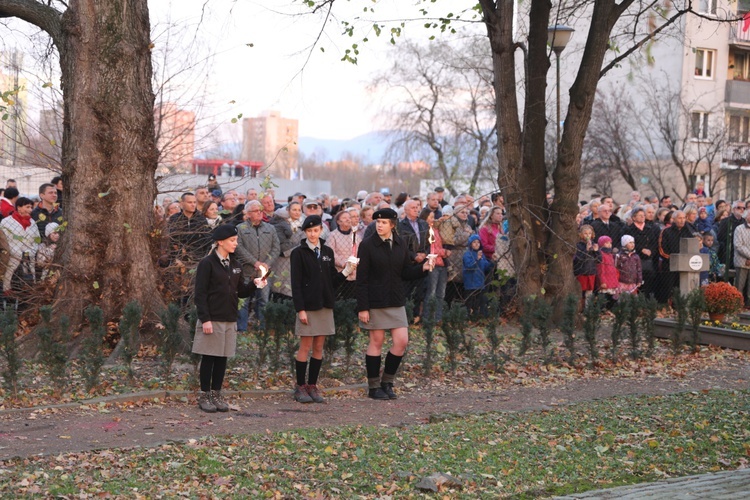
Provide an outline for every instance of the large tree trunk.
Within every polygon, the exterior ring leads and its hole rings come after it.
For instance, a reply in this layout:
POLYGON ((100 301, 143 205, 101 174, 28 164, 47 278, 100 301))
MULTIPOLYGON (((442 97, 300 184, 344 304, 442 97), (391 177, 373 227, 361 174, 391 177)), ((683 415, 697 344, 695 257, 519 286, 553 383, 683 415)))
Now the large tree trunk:
POLYGON ((513 1, 500 1, 496 7, 490 0, 482 0, 481 4, 491 46, 496 96, 498 160, 500 171, 498 181, 505 197, 510 230, 511 251, 516 265, 519 293, 525 295, 538 293, 541 288, 542 276, 541 246, 539 236, 544 230, 544 220, 539 220, 538 204, 534 195, 538 189, 532 184, 539 181, 524 163, 522 131, 519 120, 515 59, 515 50, 512 27, 513 1))
MULTIPOLYGON (((570 102, 558 151, 558 156, 553 176, 555 192, 555 199, 550 213, 549 272, 546 277, 545 289, 553 296, 559 298, 569 294, 576 293, 580 290, 573 274, 572 260, 577 240, 576 217, 578 213, 578 197, 580 190, 581 159, 586 132, 591 118, 596 91, 604 58, 608 47, 607 43, 612 29, 623 11, 632 1, 627 0, 618 5, 612 0, 602 0, 595 3, 586 45, 576 80, 570 90, 570 102)), ((562 301, 557 301, 559 314, 562 301)))
POLYGON ((58 313, 66 314, 76 321, 88 304, 96 304, 103 308, 106 318, 117 318, 125 303, 137 299, 150 313, 163 305, 149 248, 149 236, 153 220, 152 206, 156 191, 154 176, 158 157, 154 134, 150 29, 147 0, 72 0, 62 18, 62 37, 58 42, 64 100, 63 147, 63 179, 67 225, 60 251, 62 274, 55 297, 55 308, 58 313))

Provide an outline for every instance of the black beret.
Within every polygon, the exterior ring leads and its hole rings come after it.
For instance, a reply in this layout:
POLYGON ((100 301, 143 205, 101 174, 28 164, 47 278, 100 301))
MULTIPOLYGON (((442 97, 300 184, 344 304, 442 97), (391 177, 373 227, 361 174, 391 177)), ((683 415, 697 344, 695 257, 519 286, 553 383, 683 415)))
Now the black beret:
POLYGON ((384 208, 386 209, 381 209, 373 213, 372 220, 382 219, 389 219, 396 220, 398 219, 398 215, 396 211, 390 208, 384 208))
POLYGON ((320 216, 316 215, 313 215, 306 217, 301 227, 304 232, 307 229, 318 226, 322 226, 322 220, 320 216))
POLYGON ((233 236, 237 236, 238 234, 235 224, 221 224, 215 228, 212 232, 212 239, 215 241, 219 241, 227 239, 233 236))

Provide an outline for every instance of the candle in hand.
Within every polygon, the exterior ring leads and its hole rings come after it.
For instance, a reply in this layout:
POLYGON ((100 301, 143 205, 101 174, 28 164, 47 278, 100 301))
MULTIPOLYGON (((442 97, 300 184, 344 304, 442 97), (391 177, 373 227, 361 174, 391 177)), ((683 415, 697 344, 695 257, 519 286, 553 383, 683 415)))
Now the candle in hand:
POLYGON ((433 254, 435 253, 434 245, 435 241, 434 231, 432 227, 430 227, 429 230, 429 234, 428 241, 430 244, 430 253, 433 254))

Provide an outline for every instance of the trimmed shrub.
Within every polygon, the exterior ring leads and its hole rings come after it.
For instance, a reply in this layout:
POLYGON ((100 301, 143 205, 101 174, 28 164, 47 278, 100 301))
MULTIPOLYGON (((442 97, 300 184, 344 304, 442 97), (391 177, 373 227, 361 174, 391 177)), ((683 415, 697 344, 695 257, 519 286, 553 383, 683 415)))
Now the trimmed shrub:
POLYGON ((18 354, 18 350, 15 335, 18 329, 18 320, 14 310, 6 310, 0 317, 0 350, 6 362, 6 366, 2 373, 4 387, 13 397, 17 396, 19 385, 19 376, 22 363, 18 354))
POLYGON ((103 352, 102 344, 106 334, 102 309, 96 306, 88 306, 84 313, 89 323, 90 333, 83 341, 81 345, 79 370, 84 381, 86 391, 91 392, 95 389, 99 382, 99 378, 105 359, 103 352))
POLYGON ((128 377, 132 382, 134 379, 134 373, 132 363, 138 353, 140 343, 139 332, 139 328, 143 313, 143 309, 137 301, 131 301, 124 307, 122 317, 119 324, 120 341, 123 345, 121 356, 125 362, 127 370, 128 377))

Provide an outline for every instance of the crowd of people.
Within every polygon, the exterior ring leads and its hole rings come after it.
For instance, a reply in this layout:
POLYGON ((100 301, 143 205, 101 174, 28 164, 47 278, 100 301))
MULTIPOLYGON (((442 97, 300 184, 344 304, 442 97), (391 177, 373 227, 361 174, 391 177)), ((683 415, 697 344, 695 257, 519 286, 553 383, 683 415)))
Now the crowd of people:
POLYGON ((17 306, 18 299, 30 290, 33 284, 54 272, 52 266, 55 250, 61 233, 64 229, 64 218, 62 204, 62 178, 57 176, 48 183, 40 184, 38 191, 38 200, 20 195, 15 179, 8 179, 4 188, 0 188, 0 274, 4 300, 13 297, 17 306))
POLYGON ((582 289, 582 306, 589 295, 596 294, 603 295, 610 306, 623 294, 639 293, 654 297, 661 303, 667 303, 674 289, 679 286, 679 273, 670 269, 670 256, 680 252, 680 240, 696 238, 700 253, 707 255, 709 269, 700 273, 701 286, 716 281, 733 281, 748 305, 748 276, 750 272, 750 211, 745 200, 728 201, 720 199, 715 200, 706 193, 704 181, 699 181, 694 190, 686 196, 683 203, 675 204, 670 196, 643 196, 637 191, 633 191, 627 203, 616 205, 612 197, 595 195, 589 202, 582 202, 578 218, 579 237, 574 258, 574 273, 582 289))
POLYGON ((259 193, 255 188, 243 193, 213 185, 182 193, 178 202, 167 198, 154 211, 166 223, 168 247, 160 259, 162 265, 198 266, 200 277, 208 270, 221 273, 216 264, 231 254, 224 269, 231 276, 242 274, 241 280, 223 278, 210 286, 225 287, 222 293, 237 301, 239 296, 248 295, 231 328, 224 325, 218 329, 209 311, 207 280, 196 280, 195 301, 202 300, 196 337, 219 334, 221 349, 207 351, 203 340, 195 351, 206 358, 206 367, 201 366, 201 394, 198 405, 205 411, 224 411, 225 406, 219 390, 227 357, 233 354, 236 335, 247 330, 251 316, 259 328, 265 328, 264 309, 269 300, 290 300, 298 314, 295 330, 301 341, 297 355, 295 399, 303 403, 324 401, 317 388, 325 337, 334 333, 333 307, 336 300, 354 299, 361 329, 367 331, 370 340, 365 357, 369 397, 377 400, 395 399, 394 381, 408 343, 407 303, 416 323, 427 313, 440 322, 445 302, 461 301, 468 309, 472 319, 488 315, 488 294, 493 290, 505 297, 512 297, 515 278, 501 193, 476 199, 467 194, 459 194, 449 204, 442 187, 422 198, 402 193, 394 198, 387 188, 372 192, 360 191, 354 197, 341 199, 327 194, 310 197, 298 192, 280 204, 271 189, 259 193), (388 330, 392 341, 383 361, 382 349, 388 330))

